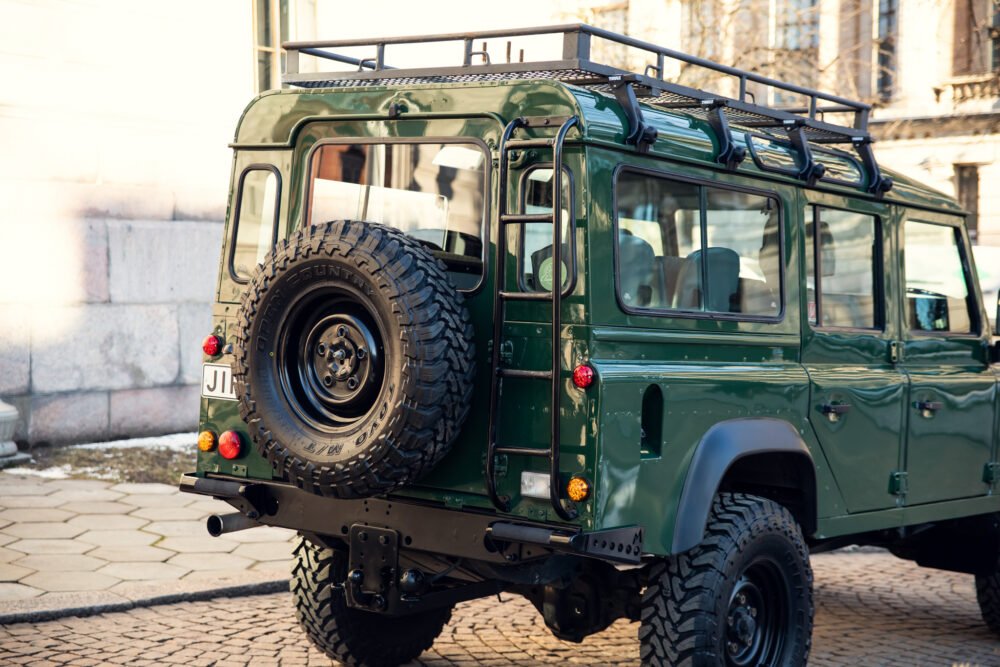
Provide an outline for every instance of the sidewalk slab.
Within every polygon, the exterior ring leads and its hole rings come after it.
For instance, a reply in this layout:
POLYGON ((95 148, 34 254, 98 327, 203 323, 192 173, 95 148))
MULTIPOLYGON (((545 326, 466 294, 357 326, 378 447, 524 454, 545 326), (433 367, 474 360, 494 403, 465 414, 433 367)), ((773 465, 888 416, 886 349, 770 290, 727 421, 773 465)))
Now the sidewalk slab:
POLYGON ((234 511, 227 503, 181 493, 176 487, 164 484, 107 482, 99 480, 47 479, 19 473, 0 472, 0 623, 122 610, 167 602, 287 590, 295 532, 271 527, 254 528, 217 538, 209 537, 204 523, 209 515, 234 511))

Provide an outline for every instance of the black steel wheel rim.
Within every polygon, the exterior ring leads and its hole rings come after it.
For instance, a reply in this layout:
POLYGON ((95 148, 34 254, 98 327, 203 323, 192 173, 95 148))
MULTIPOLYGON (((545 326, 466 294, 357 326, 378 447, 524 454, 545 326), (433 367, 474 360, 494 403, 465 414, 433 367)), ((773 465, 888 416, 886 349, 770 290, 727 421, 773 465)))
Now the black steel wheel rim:
POLYGON ((282 396, 298 417, 316 431, 332 435, 348 429, 368 415, 376 404, 383 387, 385 376, 385 338, 374 307, 360 292, 348 287, 327 286, 309 291, 290 306, 279 331, 275 361, 282 396))
POLYGON ((790 588, 779 564, 771 559, 762 557, 753 561, 745 568, 733 587, 725 622, 725 644, 726 664, 731 667, 753 667, 777 664, 783 652, 789 630, 791 601, 790 588))

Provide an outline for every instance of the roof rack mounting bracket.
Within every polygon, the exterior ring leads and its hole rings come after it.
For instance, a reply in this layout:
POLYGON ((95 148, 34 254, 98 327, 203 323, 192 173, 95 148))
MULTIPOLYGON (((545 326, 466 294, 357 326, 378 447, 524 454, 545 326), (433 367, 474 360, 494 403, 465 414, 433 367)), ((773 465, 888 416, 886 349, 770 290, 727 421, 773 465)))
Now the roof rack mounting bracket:
POLYGON ((868 136, 855 138, 852 143, 861 160, 868 177, 868 183, 867 188, 868 192, 876 196, 881 196, 888 192, 893 186, 893 178, 882 175, 872 150, 872 140, 868 136))
POLYGON ((608 77, 611 91, 622 108, 626 116, 627 124, 625 131, 625 143, 636 147, 641 154, 647 152, 658 136, 657 130, 651 126, 645 123, 634 88, 636 81, 635 75, 613 75, 608 77))
POLYGON ((804 123, 800 120, 784 121, 784 126, 791 143, 800 156, 800 168, 797 174, 798 178, 805 181, 811 188, 824 174, 827 168, 823 164, 816 162, 805 133, 804 123))
POLYGON ((710 99, 701 101, 702 106, 706 111, 706 117, 716 137, 719 147, 716 161, 730 170, 735 170, 746 157, 746 149, 735 145, 732 140, 728 122, 724 112, 725 104, 724 100, 710 99))

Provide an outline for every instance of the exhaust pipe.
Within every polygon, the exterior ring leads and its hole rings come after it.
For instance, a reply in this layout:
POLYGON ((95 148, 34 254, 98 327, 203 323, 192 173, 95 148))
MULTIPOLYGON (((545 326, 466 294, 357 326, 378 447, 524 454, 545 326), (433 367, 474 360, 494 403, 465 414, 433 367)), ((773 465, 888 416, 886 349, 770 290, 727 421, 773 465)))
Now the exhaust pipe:
POLYGON ((223 534, 261 526, 259 522, 239 512, 221 515, 213 515, 208 517, 206 526, 208 531, 211 536, 218 537, 223 534))

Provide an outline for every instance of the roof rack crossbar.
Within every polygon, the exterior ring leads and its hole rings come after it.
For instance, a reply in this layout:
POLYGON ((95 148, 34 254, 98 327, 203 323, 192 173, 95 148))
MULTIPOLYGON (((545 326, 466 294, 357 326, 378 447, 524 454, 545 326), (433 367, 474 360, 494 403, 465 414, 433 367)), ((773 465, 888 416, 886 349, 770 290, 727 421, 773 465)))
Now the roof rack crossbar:
POLYGON ((636 99, 661 108, 686 111, 709 122, 716 137, 719 151, 718 161, 732 169, 740 164, 729 131, 729 126, 784 130, 798 154, 801 167, 798 177, 811 183, 822 176, 821 166, 813 160, 808 143, 848 144, 857 152, 866 171, 869 189, 881 195, 892 183, 883 178, 870 148, 871 138, 867 130, 871 105, 726 65, 584 24, 564 24, 551 26, 385 38, 287 42, 282 45, 286 52, 285 84, 304 87, 371 86, 395 80, 417 83, 465 82, 529 78, 548 78, 614 95, 621 102, 626 115, 625 139, 641 151, 648 146, 650 133, 636 134, 644 125, 636 99), (475 51, 475 42, 501 38, 531 37, 544 35, 562 35, 561 60, 511 62, 509 41, 506 62, 493 62, 485 47, 475 51), (385 53, 388 46, 421 44, 460 41, 463 48, 461 62, 446 66, 395 69, 385 64, 385 53), (696 67, 736 79, 737 96, 728 97, 675 83, 666 79, 666 60, 676 61, 683 68, 696 67), (593 37, 642 51, 656 59, 639 74, 591 60, 593 37), (356 71, 299 72, 299 53, 358 67, 356 71), (805 104, 773 108, 757 102, 751 83, 773 93, 798 95, 805 104), (361 48, 374 49, 375 58, 359 58, 338 54, 327 49, 361 48), (849 125, 827 121, 827 114, 845 114, 852 117, 849 125), (484 64, 473 64, 473 56, 481 56, 484 64))

